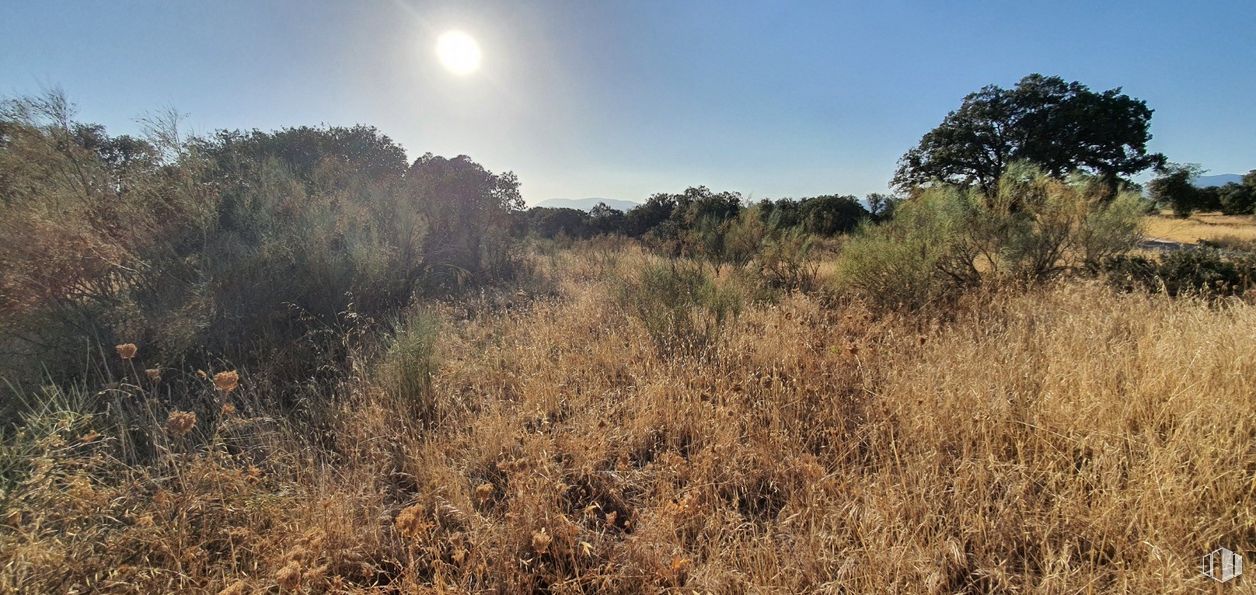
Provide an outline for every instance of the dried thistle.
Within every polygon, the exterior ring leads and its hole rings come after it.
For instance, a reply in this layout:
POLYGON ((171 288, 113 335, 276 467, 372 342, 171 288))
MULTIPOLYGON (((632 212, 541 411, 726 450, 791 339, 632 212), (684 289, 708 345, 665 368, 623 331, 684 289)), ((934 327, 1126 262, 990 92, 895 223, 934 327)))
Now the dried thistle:
POLYGON ((215 374, 213 378, 213 383, 217 389, 225 393, 230 393, 238 387, 239 379, 239 374, 235 371, 228 371, 215 374))
POLYGON ((159 368, 151 368, 144 371, 149 380, 155 383, 160 382, 161 378, 161 372, 159 368))
POLYGON ((302 571, 300 561, 292 560, 277 572, 276 579, 281 588, 287 590, 295 590, 300 584, 302 577, 302 571))
POLYGON ((197 418, 196 413, 176 410, 170 413, 166 423, 166 432, 177 437, 182 437, 188 434, 195 426, 197 422, 197 418))
POLYGON ((493 485, 489 483, 483 483, 476 487, 475 494, 480 503, 484 503, 492 496, 494 489, 493 485))
POLYGON ((218 592, 218 595, 243 595, 249 591, 247 591, 248 585, 244 580, 238 580, 218 592))
POLYGON ((543 528, 539 531, 532 533, 532 547, 536 554, 543 555, 547 552, 553 537, 546 533, 546 530, 543 528))
POLYGON ((395 526, 399 533, 404 537, 412 539, 416 539, 426 533, 430 525, 424 518, 425 511, 421 505, 415 504, 400 511, 395 520, 395 526))
POLYGON ((680 577, 693 564, 690 560, 681 556, 677 555, 672 558, 670 565, 670 569, 673 575, 680 577))
POLYGON ((221 408, 221 415, 225 416, 229 416, 234 414, 237 412, 237 408, 231 403, 224 403, 221 408))
POLYGON ((174 502, 173 496, 166 489, 158 489, 154 494, 152 498, 152 502, 159 507, 167 507, 173 504, 174 502))
POLYGON ((138 349, 134 343, 124 343, 116 346, 115 348, 119 356, 123 360, 132 360, 137 353, 138 349))

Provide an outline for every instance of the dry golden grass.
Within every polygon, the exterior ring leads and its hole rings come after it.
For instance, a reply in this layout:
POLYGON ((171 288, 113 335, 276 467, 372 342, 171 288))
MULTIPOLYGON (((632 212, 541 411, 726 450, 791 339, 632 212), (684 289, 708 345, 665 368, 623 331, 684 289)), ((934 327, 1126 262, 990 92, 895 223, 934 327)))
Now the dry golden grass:
POLYGON ((1145 218, 1145 235, 1152 238, 1190 244, 1196 243, 1202 240, 1223 240, 1227 238, 1249 241, 1256 241, 1256 217, 1245 215, 1225 215, 1218 213, 1194 213, 1190 217, 1182 219, 1163 214, 1150 215, 1145 218))
POLYGON ((0 531, 0 588, 38 592, 97 589, 115 591, 394 591, 715 592, 1194 592, 1210 586, 1197 570, 1200 555, 1220 545, 1247 552, 1256 547, 1256 416, 1256 307, 1113 293, 1097 285, 1071 283, 1024 293, 980 297, 938 318, 883 315, 798 294, 746 308, 706 356, 672 360, 660 354, 640 323, 614 305, 619 281, 655 258, 636 250, 602 246, 541 257, 538 268, 556 284, 555 296, 509 303, 489 298, 442 305, 431 390, 430 412, 416 417, 385 366, 363 363, 320 450, 311 449, 301 428, 277 428, 250 412, 231 414, 213 448, 188 454, 173 443, 159 465, 127 468, 106 454, 109 437, 71 443, 91 423, 71 416, 29 436, 31 471, 5 498, 5 526, 0 531))

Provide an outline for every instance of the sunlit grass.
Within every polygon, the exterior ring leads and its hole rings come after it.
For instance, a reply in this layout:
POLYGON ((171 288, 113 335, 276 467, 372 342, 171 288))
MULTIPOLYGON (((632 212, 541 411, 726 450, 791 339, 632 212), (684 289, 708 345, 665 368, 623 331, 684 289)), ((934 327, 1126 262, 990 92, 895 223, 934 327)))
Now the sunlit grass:
MULTIPOLYGON (((1198 556, 1221 544, 1239 552, 1255 548, 1256 498, 1251 481, 1256 421, 1248 410, 1256 387, 1256 310, 1251 304, 1114 293, 1099 284, 1068 282, 1023 292, 970 295, 945 316, 880 314, 817 294, 783 293, 770 301, 747 301, 700 353, 659 349, 650 323, 620 306, 624 279, 667 262, 633 245, 586 244, 532 258, 555 291, 507 298, 484 294, 425 309, 382 350, 382 361, 364 357, 318 433, 254 410, 224 412, 202 447, 192 448, 196 416, 180 411, 150 421, 171 442, 152 465, 123 465, 109 450, 118 433, 66 408, 7 442, 5 457, 21 455, 22 471, 7 472, 0 544, 0 588, 41 592, 94 588, 125 591, 363 591, 371 588, 519 592, 812 592, 1191 592, 1208 586, 1198 574, 1198 556), (398 406, 421 398, 422 408, 411 411, 398 406)), ((219 376, 210 390, 251 390, 247 378, 219 376)), ((712 279, 725 291, 744 291, 728 272, 712 279)))
POLYGON ((1164 214, 1151 215, 1145 218, 1145 235, 1152 238, 1190 244, 1196 243, 1202 240, 1217 240, 1227 238, 1243 240, 1256 240, 1256 217, 1245 215, 1225 215, 1218 213, 1194 213, 1190 217, 1183 219, 1164 214))

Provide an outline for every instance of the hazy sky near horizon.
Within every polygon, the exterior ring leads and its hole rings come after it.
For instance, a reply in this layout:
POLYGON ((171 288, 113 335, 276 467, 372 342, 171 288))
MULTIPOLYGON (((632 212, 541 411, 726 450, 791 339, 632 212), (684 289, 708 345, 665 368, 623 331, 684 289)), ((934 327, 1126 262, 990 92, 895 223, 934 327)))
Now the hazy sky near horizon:
POLYGON ((494 171, 515 170, 526 199, 601 197, 641 201, 652 193, 702 184, 759 198, 885 191, 898 157, 971 92, 990 82, 1008 87, 1030 72, 1059 75, 1100 90, 1118 86, 1153 107, 1152 147, 1174 161, 1198 163, 1215 175, 1256 169, 1256 5, 1250 0, 1203 2, 1164 1, 1076 2, 937 1, 827 2, 343 1, 290 0, 189 2, 136 1, 102 2, 0 0, 0 96, 24 95, 59 86, 78 104, 82 120, 103 123, 113 133, 134 132, 143 113, 173 106, 193 131, 367 123, 404 145, 411 159, 425 152, 468 155, 494 171), (479 71, 457 77, 440 66, 434 48, 439 33, 461 29, 478 41, 484 56, 479 71))

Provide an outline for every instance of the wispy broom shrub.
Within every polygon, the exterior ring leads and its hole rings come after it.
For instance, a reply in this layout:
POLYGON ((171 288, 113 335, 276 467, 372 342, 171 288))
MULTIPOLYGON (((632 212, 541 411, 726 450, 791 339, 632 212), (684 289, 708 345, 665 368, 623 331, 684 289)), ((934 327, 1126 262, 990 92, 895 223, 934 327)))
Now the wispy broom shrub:
POLYGON ((670 260, 664 263, 647 265, 634 277, 622 283, 618 296, 621 307, 641 322, 658 350, 667 355, 706 355, 716 347, 718 340, 726 325, 736 318, 742 307, 741 296, 734 290, 720 286, 697 264, 679 260, 670 260))
POLYGON ((401 412, 416 420, 421 425, 431 425, 437 421, 437 404, 432 389, 432 377, 437 368, 436 342, 440 326, 439 318, 428 310, 417 308, 408 312, 396 323, 387 349, 376 375, 376 382, 382 387, 389 402, 401 412))
POLYGON ((964 289, 980 285, 1006 286, 1031 284, 1072 272, 1093 271, 1101 261, 1126 253, 1136 246, 1145 204, 1137 194, 1128 191, 1109 199, 1098 179, 1080 175, 1064 180, 1051 177, 1026 164, 1017 164, 1004 175, 995 194, 943 185, 931 188, 896 209, 894 217, 881 225, 863 225, 845 246, 837 262, 839 286, 883 307, 917 309, 953 299, 964 289))

